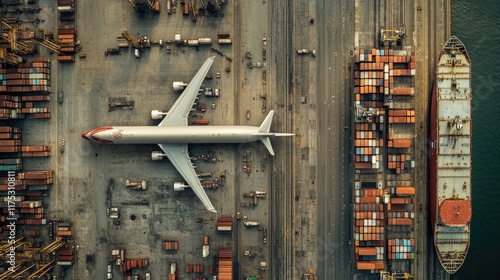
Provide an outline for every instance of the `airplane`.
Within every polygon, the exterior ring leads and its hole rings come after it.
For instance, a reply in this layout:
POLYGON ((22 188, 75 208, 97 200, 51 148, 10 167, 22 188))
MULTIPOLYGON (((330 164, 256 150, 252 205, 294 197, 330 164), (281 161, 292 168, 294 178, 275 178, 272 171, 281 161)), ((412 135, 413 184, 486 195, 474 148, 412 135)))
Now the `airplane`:
MULTIPOLYGON (((163 152, 154 151, 151 155, 153 160, 161 160, 163 156, 166 156, 209 211, 217 213, 205 192, 197 175, 188 153, 188 144, 207 143, 241 143, 261 141, 272 156, 274 152, 269 137, 280 136, 291 136, 295 134, 269 132, 274 112, 272 109, 260 126, 188 126, 188 118, 201 87, 203 81, 215 58, 214 56, 208 58, 161 121, 158 126, 106 126, 86 131, 82 134, 83 138, 97 143, 108 144, 158 144, 163 152)), ((162 112, 154 110, 150 113, 153 118, 161 118, 162 112)))

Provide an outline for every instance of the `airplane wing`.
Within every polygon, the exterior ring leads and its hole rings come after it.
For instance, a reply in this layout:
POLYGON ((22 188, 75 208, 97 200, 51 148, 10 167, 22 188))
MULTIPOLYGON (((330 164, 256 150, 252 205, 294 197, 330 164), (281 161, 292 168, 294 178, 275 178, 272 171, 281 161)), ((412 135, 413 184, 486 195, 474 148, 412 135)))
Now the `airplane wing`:
POLYGON ((216 57, 212 56, 213 57, 208 58, 193 78, 173 105, 168 112, 164 118, 160 123, 159 126, 188 126, 188 115, 192 108, 194 102, 199 92, 200 87, 205 78, 207 73, 216 57))
POLYGON ((217 213, 201 184, 195 171, 191 161, 188 155, 188 144, 158 144, 163 151, 187 183, 195 193, 207 209, 212 212, 217 213))

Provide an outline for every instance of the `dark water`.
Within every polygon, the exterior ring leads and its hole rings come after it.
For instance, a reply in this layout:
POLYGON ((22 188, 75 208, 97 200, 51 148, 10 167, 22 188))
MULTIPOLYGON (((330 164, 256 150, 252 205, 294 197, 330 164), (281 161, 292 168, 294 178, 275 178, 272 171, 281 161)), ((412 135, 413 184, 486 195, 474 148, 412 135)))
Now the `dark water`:
POLYGON ((475 279, 500 279, 500 0, 452 0, 452 34, 458 37, 465 45, 471 58, 472 66, 473 116, 473 186, 472 202, 473 208, 471 236, 471 244, 468 255, 464 264, 456 274, 452 276, 452 280, 475 279))

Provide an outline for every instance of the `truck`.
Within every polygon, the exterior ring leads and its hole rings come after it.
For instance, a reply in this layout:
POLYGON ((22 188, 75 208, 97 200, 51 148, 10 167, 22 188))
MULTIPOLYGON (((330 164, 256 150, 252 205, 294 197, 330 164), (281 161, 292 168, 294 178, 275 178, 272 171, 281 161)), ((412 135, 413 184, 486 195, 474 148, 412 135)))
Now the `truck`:
POLYGON ((176 280, 178 276, 178 273, 177 266, 176 262, 170 262, 170 270, 168 276, 168 280, 176 280))
POLYGON ((259 226, 260 224, 260 222, 258 221, 244 221, 243 224, 248 227, 259 226))
POLYGON ((263 233, 263 244, 266 244, 267 242, 267 227, 259 227, 259 231, 260 229, 263 233))
POLYGON ((63 90, 59 90, 58 93, 58 103, 62 104, 64 99, 64 94, 63 90))
POLYGON ((218 88, 205 88, 204 91, 204 95, 208 97, 218 97, 220 96, 220 92, 218 88))
POLYGON ((267 42, 267 38, 264 37, 262 40, 263 54, 263 58, 264 62, 266 60, 266 56, 267 42))
POLYGON ((205 258, 209 256, 209 239, 208 235, 205 235, 203 239, 203 258, 205 258))
POLYGON ((209 120, 203 119, 199 119, 201 120, 192 120, 192 124, 207 125, 209 124, 209 120))
POLYGON ((130 187, 135 190, 146 190, 147 188, 147 180, 143 180, 139 182, 131 182, 131 181, 127 179, 126 182, 126 187, 130 187))
POLYGON ((181 2, 182 10, 182 14, 185 15, 189 15, 189 5, 187 3, 181 2))
POLYGON ((118 219, 119 217, 119 209, 117 208, 111 208, 110 211, 110 215, 108 216, 112 219, 118 219))
POLYGON ((248 193, 244 193, 243 196, 246 197, 254 197, 265 198, 266 194, 266 192, 264 191, 251 191, 248 193))
POLYGON ((108 48, 105 52, 105 56, 112 55, 121 55, 120 49, 118 48, 108 48))
POLYGON ((240 206, 243 207, 255 207, 255 205, 253 201, 243 200, 240 201, 240 206))
POLYGON ((310 52, 310 50, 308 49, 298 49, 297 52, 299 55, 305 54, 309 54, 310 52))

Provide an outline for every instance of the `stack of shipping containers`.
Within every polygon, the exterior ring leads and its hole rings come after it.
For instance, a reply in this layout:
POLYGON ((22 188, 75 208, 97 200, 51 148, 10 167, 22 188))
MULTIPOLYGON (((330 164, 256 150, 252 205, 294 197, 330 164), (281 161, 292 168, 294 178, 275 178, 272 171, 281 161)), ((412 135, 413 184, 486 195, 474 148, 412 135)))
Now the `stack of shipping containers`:
POLYGON ((355 228, 355 253, 356 265, 358 269, 367 270, 384 269, 384 247, 385 233, 383 195, 383 190, 376 187, 378 183, 366 182, 355 182, 355 228))
POLYGON ((413 225, 414 214, 413 209, 413 197, 415 193, 415 189, 412 187, 405 187, 402 186, 398 187, 392 187, 387 189, 390 195, 390 202, 387 206, 388 214, 387 212, 389 226, 409 226, 413 225))
MULTIPOLYGON (((0 171, 17 171, 22 170, 23 166, 23 159, 17 155, 21 151, 22 147, 22 140, 21 129, 17 127, 5 126, 0 126, 0 153, 1 157, 0 162, 0 171)), ((2 187, 1 191, 7 191, 7 182, 3 182, 1 185, 2 187)))
POLYGON ((58 45, 62 48, 60 49, 61 53, 58 57, 58 62, 74 62, 74 54, 77 50, 77 33, 75 25, 60 25, 58 28, 58 35, 57 39, 58 45))
POLYGON ((415 249, 415 244, 414 239, 389 239, 388 242, 388 258, 392 260, 412 260, 414 259, 415 249))
POLYGON ((75 0, 58 0, 59 21, 62 23, 58 27, 57 43, 61 48, 60 50, 61 54, 59 54, 58 59, 59 62, 74 62, 74 55, 77 51, 78 44, 77 43, 77 34, 75 24, 75 9, 76 5, 75 0))
POLYGON ((402 253, 414 247, 391 247, 395 233, 411 240, 410 245, 414 246, 412 227, 414 215, 413 210, 413 196, 416 190, 409 186, 407 174, 411 174, 415 165, 411 152, 414 127, 416 121, 413 96, 415 92, 414 84, 415 66, 415 58, 411 51, 387 49, 381 50, 376 49, 368 50, 359 49, 356 53, 354 68, 354 89, 353 87, 355 120, 353 138, 355 178, 354 187, 354 248, 357 270, 376 273, 380 270, 385 270, 387 261, 408 260, 412 258, 393 257, 392 253, 402 253), (387 158, 387 165, 382 161, 387 158))
POLYGON ((4 64, 0 64, 0 119, 21 119, 26 117, 37 118, 50 118, 50 106, 40 106, 39 103, 51 101, 47 94, 51 91, 50 63, 50 59, 46 58, 33 58, 31 62, 20 63, 14 68, 4 64))
POLYGON ((232 249, 220 249, 218 255, 218 280, 231 280, 233 279, 233 275, 232 270, 233 269, 232 254, 233 254, 232 249))

